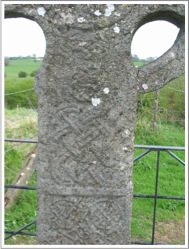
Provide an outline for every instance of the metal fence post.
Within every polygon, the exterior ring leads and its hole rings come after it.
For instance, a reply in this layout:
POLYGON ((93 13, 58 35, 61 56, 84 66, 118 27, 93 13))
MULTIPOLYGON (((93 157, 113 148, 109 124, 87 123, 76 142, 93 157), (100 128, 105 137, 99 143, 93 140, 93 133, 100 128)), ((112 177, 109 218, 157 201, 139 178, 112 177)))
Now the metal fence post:
POLYGON ((157 150, 157 154, 156 169, 156 174, 155 189, 154 204, 153 222, 152 229, 152 244, 154 244, 154 240, 155 228, 156 214, 157 200, 158 184, 159 167, 160 154, 160 150, 157 150))

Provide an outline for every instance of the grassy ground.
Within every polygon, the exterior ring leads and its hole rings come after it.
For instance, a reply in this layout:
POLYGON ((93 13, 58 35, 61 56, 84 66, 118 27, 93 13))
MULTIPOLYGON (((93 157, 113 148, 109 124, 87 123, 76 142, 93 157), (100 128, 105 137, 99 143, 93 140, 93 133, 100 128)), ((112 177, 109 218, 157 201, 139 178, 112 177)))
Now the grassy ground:
MULTIPOLYGON (((13 110, 5 109, 5 137, 20 138, 30 138, 37 139, 37 112, 31 109, 22 108, 18 108, 13 110)), ((20 195, 17 202, 9 209, 5 211, 5 229, 10 230, 16 230, 21 227, 30 222, 36 217, 36 191, 28 190, 23 190, 20 195)), ((33 149, 35 145, 31 144, 5 143, 5 184, 11 184, 16 176, 21 167, 21 166, 24 161, 27 154, 33 149)), ((31 244, 35 243, 35 237, 23 236, 18 235, 11 238, 6 241, 6 244, 31 244)), ((30 186, 36 186, 36 173, 35 171, 28 184, 30 186)), ((34 224, 26 231, 35 231, 35 224, 34 224)))
MULTIPOLYGON (((169 196, 184 196, 185 190, 185 169, 186 168, 165 152, 161 152, 160 155, 159 176, 158 195, 169 196)), ((184 146, 184 128, 170 124, 161 124, 158 128, 157 133, 155 133, 151 130, 141 126, 136 126, 135 133, 135 144, 145 144, 177 146, 184 146)), ((154 200, 150 199, 134 198, 133 205, 132 230, 132 235, 133 239, 141 241, 151 241, 151 240, 153 209, 154 200)), ((134 193, 149 194, 155 194, 155 184, 156 166, 157 152, 154 151, 149 153, 138 161, 134 163, 133 175, 134 187, 134 193)), ((172 233, 174 232, 176 239, 178 232, 177 222, 184 222, 185 213, 184 215, 184 201, 158 199, 157 204, 157 230, 160 222, 170 223, 171 222, 176 225, 172 227, 172 233)), ((184 244, 184 229, 181 237, 181 234, 177 241, 172 240, 171 243, 175 243, 184 244)), ((184 161, 184 152, 176 152, 172 151, 184 161)), ((135 157, 145 151, 143 150, 135 149, 135 157)), ((163 242, 163 237, 159 236, 156 242, 163 242)))
MULTIPOLYGON (((148 99, 152 94, 147 97, 144 95, 138 98, 144 99, 138 107, 143 114, 138 116, 137 122, 135 128, 135 144, 152 145, 184 146, 184 126, 170 123, 158 122, 157 132, 152 131, 152 117, 148 115, 153 105, 148 99)), ((25 101, 27 106, 22 107, 22 101, 25 97, 17 95, 10 95, 12 98, 7 103, 5 111, 5 137, 24 138, 37 138, 37 113, 32 107, 35 103, 30 95, 25 101)), ((172 244, 184 244, 184 201, 162 200, 159 199, 157 203, 157 213, 155 242, 166 242, 172 244)), ((184 175, 185 171, 184 167, 173 158, 165 152, 161 152, 160 157, 160 165, 159 178, 158 195, 163 195, 184 196, 184 184, 185 180, 184 175)), ((11 230, 15 230, 32 221, 36 214, 36 192, 23 190, 16 204, 10 210, 6 210, 5 215, 5 229, 11 230)), ((151 237, 153 210, 154 200, 150 199, 134 198, 133 203, 132 226, 132 240, 143 241, 150 241, 151 237)), ((134 193, 147 194, 154 194, 156 160, 157 156, 155 152, 151 152, 143 158, 134 163, 133 171, 134 193)), ((35 62, 32 60, 18 61, 11 61, 11 66, 6 67, 5 92, 8 93, 33 87, 34 78, 29 76, 25 79, 21 79, 17 76, 19 71, 25 71, 29 74, 39 66, 41 62, 35 62)), ((34 145, 5 143, 5 183, 10 185, 20 168, 28 152, 31 151, 34 145)), ((31 245, 36 243, 35 237, 23 236, 18 235, 5 241, 6 244, 19 245, 31 245)), ((175 101, 179 96, 170 95, 170 90, 167 94, 170 96, 164 105, 175 105, 175 101)), ((171 87, 181 89, 180 84, 183 84, 184 78, 181 77, 172 83, 171 87)), ((36 171, 27 185, 36 186, 36 171)), ((183 160, 184 160, 184 152, 174 152, 183 160)), ((135 157, 143 152, 144 150, 135 149, 135 157)), ((32 225, 29 231, 35 231, 35 225, 32 225)), ((168 91, 163 88, 162 91, 168 91)))
MULTIPOLYGON (((15 108, 17 109, 9 110, 10 109, 5 109, 5 137, 10 138, 30 138, 37 139, 37 112, 31 109, 21 108, 15 108)), ((24 160, 26 155, 30 152, 35 145, 31 144, 21 143, 20 144, 16 143, 5 143, 5 183, 7 184, 11 184, 20 168, 24 160)))

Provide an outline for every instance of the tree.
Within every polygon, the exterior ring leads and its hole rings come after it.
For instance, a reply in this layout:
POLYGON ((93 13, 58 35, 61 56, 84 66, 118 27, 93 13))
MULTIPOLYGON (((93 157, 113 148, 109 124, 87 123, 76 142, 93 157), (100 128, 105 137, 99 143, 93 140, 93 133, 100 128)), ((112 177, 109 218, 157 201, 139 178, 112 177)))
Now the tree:
POLYGON ((27 73, 23 71, 20 71, 18 74, 19 79, 20 78, 23 78, 27 77, 27 73))
POLYGON ((133 56, 132 54, 133 61, 136 62, 134 61, 139 61, 139 57, 138 56, 134 54, 133 56))
POLYGON ((4 62, 5 66, 9 66, 10 65, 10 61, 9 57, 5 57, 4 60, 4 62))
POLYGON ((32 72, 30 75, 31 77, 35 77, 36 71, 37 70, 33 71, 32 72))
POLYGON ((151 62, 155 60, 155 57, 150 57, 146 58, 146 60, 147 62, 151 62))

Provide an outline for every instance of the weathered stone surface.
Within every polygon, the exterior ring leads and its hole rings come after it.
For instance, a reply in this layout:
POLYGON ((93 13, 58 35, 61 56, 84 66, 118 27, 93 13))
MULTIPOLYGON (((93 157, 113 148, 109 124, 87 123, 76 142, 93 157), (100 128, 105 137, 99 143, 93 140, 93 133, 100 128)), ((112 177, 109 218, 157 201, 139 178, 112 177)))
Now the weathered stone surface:
POLYGON ((35 21, 40 25, 44 32, 47 44, 45 57, 36 79, 36 91, 39 97, 39 133, 38 158, 39 162, 37 187, 38 192, 37 233, 38 244, 54 244, 76 245, 83 244, 92 245, 96 244, 119 245, 125 245, 130 243, 130 230, 133 192, 132 181, 134 126, 136 114, 137 95, 146 92, 156 90, 174 78, 184 73, 184 5, 151 4, 147 5, 135 4, 127 5, 115 4, 82 4, 48 4, 16 4, 6 6, 6 17, 25 17, 35 21), (141 68, 135 68, 132 62, 131 53, 131 44, 134 33, 140 26, 149 21, 158 19, 171 21, 180 27, 180 32, 172 48, 155 61, 141 68))

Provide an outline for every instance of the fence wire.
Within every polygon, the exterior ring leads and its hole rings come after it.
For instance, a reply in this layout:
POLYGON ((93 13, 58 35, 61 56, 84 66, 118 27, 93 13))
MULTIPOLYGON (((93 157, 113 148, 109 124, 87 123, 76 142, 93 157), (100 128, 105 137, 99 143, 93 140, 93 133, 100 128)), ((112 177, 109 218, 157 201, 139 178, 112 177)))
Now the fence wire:
POLYGON ((174 81, 170 82, 161 89, 154 93, 147 93, 139 96, 137 103, 137 122, 146 125, 146 122, 149 122, 153 127, 154 123, 177 123, 180 125, 184 126, 185 122, 185 81, 183 77, 179 77, 174 81))
POLYGON ((29 88, 31 89, 28 89, 20 91, 9 93, 5 93, 5 96, 13 95, 22 93, 34 90, 34 88, 29 88))

